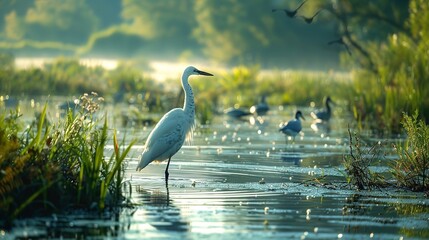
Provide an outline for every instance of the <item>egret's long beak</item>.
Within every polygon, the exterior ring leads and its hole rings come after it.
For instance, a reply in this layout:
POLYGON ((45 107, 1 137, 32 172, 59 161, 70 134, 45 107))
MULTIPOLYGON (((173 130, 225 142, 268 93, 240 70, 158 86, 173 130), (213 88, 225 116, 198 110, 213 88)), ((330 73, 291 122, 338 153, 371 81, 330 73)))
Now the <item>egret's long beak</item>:
POLYGON ((199 70, 195 70, 199 75, 212 76, 213 76, 213 74, 199 70))
POLYGON ((302 114, 301 117, 303 120, 306 120, 302 114))

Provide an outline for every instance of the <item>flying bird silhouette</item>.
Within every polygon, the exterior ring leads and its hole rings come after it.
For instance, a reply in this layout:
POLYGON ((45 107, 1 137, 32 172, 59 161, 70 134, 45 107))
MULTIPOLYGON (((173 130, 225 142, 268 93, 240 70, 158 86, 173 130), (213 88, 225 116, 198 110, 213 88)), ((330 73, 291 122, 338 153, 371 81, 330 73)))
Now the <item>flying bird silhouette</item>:
POLYGON ((310 17, 302 16, 299 17, 302 17, 307 24, 311 24, 316 16, 322 11, 321 10, 317 11, 313 16, 310 17))
POLYGON ((291 18, 294 18, 296 15, 298 11, 304 4, 307 0, 304 0, 295 10, 283 9, 272 9, 272 12, 275 12, 279 10, 280 12, 280 10, 284 11, 287 16, 291 18))
POLYGON ((350 56, 352 55, 352 54, 348 46, 344 41, 343 38, 339 38, 339 39, 328 42, 328 45, 337 44, 343 45, 347 51, 350 56))

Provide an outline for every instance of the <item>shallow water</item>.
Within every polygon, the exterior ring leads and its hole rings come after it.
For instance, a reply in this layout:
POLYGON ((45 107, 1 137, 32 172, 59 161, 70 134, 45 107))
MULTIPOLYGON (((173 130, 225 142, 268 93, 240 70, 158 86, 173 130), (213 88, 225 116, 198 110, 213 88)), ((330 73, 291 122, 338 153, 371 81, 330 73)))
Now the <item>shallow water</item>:
MULTIPOLYGON (((349 187, 341 172, 343 156, 348 153, 347 117, 337 112, 328 132, 323 129, 316 133, 311 129, 310 108, 301 108, 308 120, 304 122, 303 136, 287 141, 278 130, 279 123, 290 119, 295 109, 287 108, 274 111, 263 118, 233 120, 223 116, 218 116, 210 126, 197 128, 191 145, 186 145, 171 160, 169 185, 165 186, 164 175, 165 163, 152 163, 140 172, 135 172, 144 140, 151 128, 121 129, 120 133, 127 132, 140 140, 129 156, 126 177, 132 185, 131 200, 136 207, 123 209, 115 214, 96 216, 83 213, 19 220, 12 232, 0 232, 0 238, 32 239, 55 238, 61 239, 89 237, 93 239, 140 239, 144 238, 213 239, 252 238, 287 239, 291 238, 300 239, 427 239, 429 235, 429 200, 419 193, 382 189, 370 191, 357 191, 349 187)), ((367 137, 367 143, 382 141, 386 155, 382 160, 383 164, 373 170, 383 172, 389 170, 385 166, 395 157, 389 143, 398 139, 374 139, 367 137)), ((112 146, 105 150, 110 155, 112 146)))

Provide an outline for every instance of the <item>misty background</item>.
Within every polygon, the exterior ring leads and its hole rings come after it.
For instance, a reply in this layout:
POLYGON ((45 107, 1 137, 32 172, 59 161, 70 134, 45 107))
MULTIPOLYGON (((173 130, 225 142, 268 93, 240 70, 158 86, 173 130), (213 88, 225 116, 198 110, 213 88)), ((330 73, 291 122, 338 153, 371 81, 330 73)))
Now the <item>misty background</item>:
MULTIPOLYGON (((42 57, 69 56, 84 58, 99 58, 132 59, 143 61, 203 61, 222 66, 233 66, 239 64, 257 64, 265 68, 324 70, 341 68, 339 53, 346 51, 342 45, 327 45, 328 42, 341 37, 340 25, 331 12, 322 10, 311 24, 307 24, 301 16, 311 17, 326 4, 335 5, 335 1, 312 0, 305 3, 295 18, 288 18, 283 11, 274 9, 293 9, 300 5, 303 1, 281 0, 254 0, 250 1, 228 0, 211 1, 207 0, 172 0, 152 1, 130 0, 63 0, 59 1, 39 0, 0 0, 0 51, 10 53, 17 57, 42 57)), ((408 1, 395 1, 395 12, 391 11, 390 1, 381 0, 374 3, 365 1, 361 4, 352 3, 354 8, 378 4, 377 11, 384 11, 397 19, 407 12, 408 1)), ((366 40, 383 39, 391 27, 382 25, 370 28, 361 27, 360 22, 351 22, 349 26, 355 35, 361 34, 366 40), (368 35, 368 29, 373 29, 368 35)))

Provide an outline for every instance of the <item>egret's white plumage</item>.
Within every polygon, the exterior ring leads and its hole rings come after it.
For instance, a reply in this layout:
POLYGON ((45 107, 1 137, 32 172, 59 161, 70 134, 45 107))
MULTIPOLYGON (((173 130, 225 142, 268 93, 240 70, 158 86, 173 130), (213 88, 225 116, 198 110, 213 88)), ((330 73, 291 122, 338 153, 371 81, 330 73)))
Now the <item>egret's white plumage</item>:
POLYGON ((292 136, 293 138, 302 130, 302 126, 300 118, 305 119, 303 116, 301 111, 297 111, 295 115, 295 118, 289 121, 282 126, 279 130, 280 131, 287 135, 292 136))
POLYGON ((166 113, 156 125, 147 138, 141 158, 136 170, 139 171, 144 168, 150 163, 154 161, 161 161, 169 159, 165 172, 166 182, 168 179, 168 169, 171 157, 179 151, 187 137, 192 134, 192 130, 195 120, 195 108, 194 97, 191 86, 188 82, 189 76, 196 75, 213 76, 212 74, 196 69, 195 67, 189 66, 184 71, 182 78, 182 87, 185 93, 184 108, 175 108, 166 113))
POLYGON ((330 104, 334 103, 333 102, 329 96, 328 96, 325 101, 325 103, 326 109, 322 109, 311 112, 311 115, 315 120, 324 121, 326 122, 329 121, 332 115, 332 112, 330 104))

